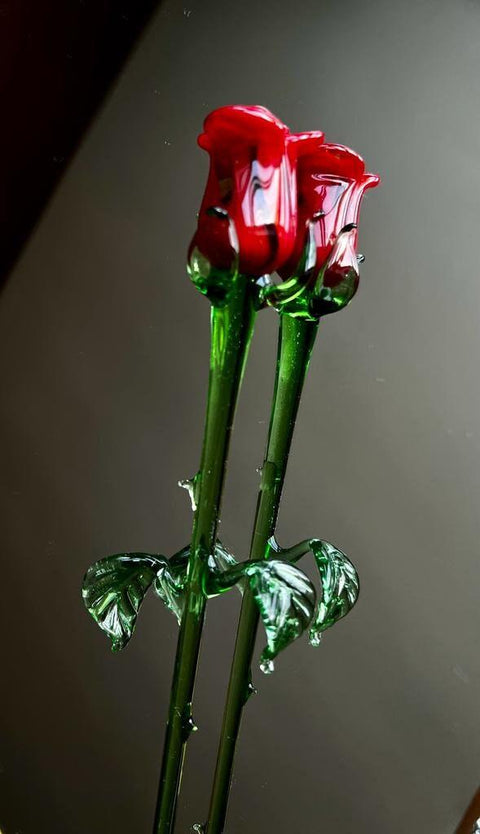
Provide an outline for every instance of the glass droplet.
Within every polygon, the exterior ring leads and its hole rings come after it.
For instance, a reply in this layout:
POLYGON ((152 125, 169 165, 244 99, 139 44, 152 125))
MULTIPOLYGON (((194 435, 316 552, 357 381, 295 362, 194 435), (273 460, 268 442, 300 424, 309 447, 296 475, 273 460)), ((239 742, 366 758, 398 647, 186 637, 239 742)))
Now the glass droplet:
POLYGON ((313 630, 310 632, 309 639, 310 644, 312 647, 316 647, 320 646, 323 636, 322 632, 313 630))
POLYGON ((187 706, 185 714, 182 723, 182 730, 184 739, 187 740, 191 733, 197 732, 198 728, 193 719, 191 709, 191 702, 187 706))
POLYGON ((244 704, 246 704, 251 697, 258 694, 258 690, 256 688, 253 684, 252 680, 250 679, 246 689, 244 700, 244 704))
POLYGON ((273 673, 275 669, 274 663, 273 660, 269 659, 265 659, 261 661, 260 665, 260 669, 265 675, 269 675, 273 673))
POLYGON ((186 722, 185 729, 188 734, 197 732, 198 731, 198 727, 195 723, 192 716, 189 716, 186 722))

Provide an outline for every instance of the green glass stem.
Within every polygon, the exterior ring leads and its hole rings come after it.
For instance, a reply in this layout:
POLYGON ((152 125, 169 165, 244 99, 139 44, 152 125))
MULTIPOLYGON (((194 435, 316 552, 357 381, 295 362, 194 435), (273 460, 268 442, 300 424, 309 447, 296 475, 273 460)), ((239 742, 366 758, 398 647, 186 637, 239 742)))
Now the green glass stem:
POLYGON ((194 518, 188 573, 188 588, 177 648, 154 827, 154 834, 169 834, 173 831, 177 801, 186 746, 190 734, 194 726, 191 715, 191 708, 206 602, 204 581, 208 558, 214 548, 230 437, 237 398, 253 329, 255 314, 250 280, 244 275, 233 276, 226 301, 212 304, 211 358, 206 421, 200 469, 195 481, 196 508, 194 518))
MULTIPOLYGON (((268 548, 268 541, 274 534, 289 452, 301 395, 319 322, 281 315, 276 378, 265 459, 263 464, 249 559, 258 560, 265 558, 268 548)), ((258 608, 250 591, 246 591, 243 599, 226 701, 206 832, 210 834, 222 834, 224 828, 236 746, 243 708, 252 691, 251 680, 251 667, 259 618, 258 608)))

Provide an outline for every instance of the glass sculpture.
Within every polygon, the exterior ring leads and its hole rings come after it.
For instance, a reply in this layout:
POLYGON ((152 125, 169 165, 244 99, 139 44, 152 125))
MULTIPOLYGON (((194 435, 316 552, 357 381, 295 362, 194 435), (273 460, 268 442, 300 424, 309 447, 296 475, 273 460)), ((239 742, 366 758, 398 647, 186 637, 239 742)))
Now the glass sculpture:
POLYGON ((267 640, 259 661, 262 672, 271 674, 277 654, 307 631, 312 646, 318 646, 323 632, 352 610, 359 594, 359 580, 353 564, 339 548, 321 539, 308 539, 285 549, 276 540, 275 529, 292 437, 309 361, 321 317, 343 308, 357 292, 361 256, 357 254, 357 236, 360 205, 365 191, 379 183, 379 177, 365 172, 363 158, 344 146, 325 143, 321 131, 294 134, 265 108, 257 106, 226 106, 208 115, 198 144, 210 154, 210 170, 194 237, 188 253, 188 272, 195 286, 211 302, 211 353, 207 411, 200 467, 194 478, 180 483, 190 492, 193 514, 191 542, 173 556, 143 553, 121 553, 97 561, 86 571, 82 597, 91 616, 110 639, 113 651, 123 649, 132 636, 142 601, 151 587, 178 620, 179 633, 153 834, 173 834, 186 743, 195 727, 192 715, 195 679, 206 606, 211 599, 237 586, 243 596, 207 822, 192 826, 197 833, 220 834, 224 831, 236 744, 243 710, 254 689, 251 671, 258 623, 262 620, 267 640), (279 313, 279 345, 269 429, 248 560, 238 561, 216 536, 234 414, 257 314, 269 306, 279 313), (298 565, 302 558, 311 553, 319 573, 316 587, 298 565))

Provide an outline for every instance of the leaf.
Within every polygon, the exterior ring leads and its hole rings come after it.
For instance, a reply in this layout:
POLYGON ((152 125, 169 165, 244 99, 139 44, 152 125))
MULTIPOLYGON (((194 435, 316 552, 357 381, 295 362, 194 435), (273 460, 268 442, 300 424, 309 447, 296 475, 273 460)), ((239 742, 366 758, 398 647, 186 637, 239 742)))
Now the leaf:
POLYGON ((300 636, 309 625, 314 613, 316 598, 315 589, 306 575, 298 568, 289 562, 281 559, 271 559, 266 561, 245 563, 242 567, 243 574, 247 577, 265 628, 267 639, 267 646, 263 651, 261 657, 261 669, 267 673, 273 671, 273 660, 279 652, 300 636))
POLYGON ((357 601, 359 593, 359 577, 353 564, 344 553, 330 543, 316 539, 311 539, 309 544, 319 570, 322 588, 322 596, 317 608, 310 632, 310 640, 313 645, 319 645, 321 633, 349 613, 357 601))
POLYGON ((154 589, 157 594, 176 618, 180 626, 185 603, 187 574, 190 549, 191 547, 187 546, 173 556, 161 566, 157 573, 154 584, 154 589))
POLYGON ((224 572, 238 564, 237 561, 233 554, 224 546, 220 540, 217 540, 214 553, 209 556, 208 565, 213 572, 224 572))
MULTIPOLYGON (((187 576, 190 553, 190 544, 169 559, 159 569, 153 586, 157 594, 174 615, 180 625, 184 609, 187 587, 187 576)), ((221 542, 217 540, 214 552, 208 557, 208 565, 211 577, 220 577, 223 573, 237 564, 235 557, 227 550, 221 542)), ((217 590, 212 593, 206 590, 207 596, 214 596, 221 592, 217 590)))
POLYGON ((111 638, 113 651, 119 651, 127 644, 133 633, 139 608, 161 565, 166 561, 161 557, 143 553, 125 553, 110 556, 96 562, 90 566, 84 578, 82 589, 82 595, 86 608, 100 628, 111 638))
POLYGON ((237 560, 229 550, 218 539, 217 541, 214 553, 210 555, 208 561, 209 573, 206 584, 206 593, 209 598, 216 596, 228 590, 235 584, 242 595, 244 588, 244 582, 241 577, 236 579, 232 582, 228 577, 233 573, 238 564, 237 560))
MULTIPOLYGON (((146 593, 153 583, 155 591, 180 624, 185 604, 190 545, 181 550, 168 560, 164 557, 142 553, 127 553, 110 556, 95 563, 89 568, 83 582, 82 595, 86 608, 100 627, 111 638, 113 651, 120 651, 131 638, 135 627, 138 611, 146 593)), ((218 540, 213 554, 209 556, 208 565, 212 574, 218 575, 237 564, 235 558, 218 540)))

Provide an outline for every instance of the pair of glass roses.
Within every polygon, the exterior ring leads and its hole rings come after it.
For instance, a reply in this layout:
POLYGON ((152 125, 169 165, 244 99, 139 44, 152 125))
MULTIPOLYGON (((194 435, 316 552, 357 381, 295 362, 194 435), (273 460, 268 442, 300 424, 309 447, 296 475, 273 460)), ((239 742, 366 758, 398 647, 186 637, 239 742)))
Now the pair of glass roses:
POLYGON ((323 133, 319 131, 292 134, 280 120, 262 106, 224 106, 212 112, 206 119, 198 144, 210 154, 210 171, 198 219, 198 227, 189 251, 190 273, 198 287, 207 294, 214 296, 225 286, 221 279, 234 269, 257 280, 261 299, 283 312, 313 320, 344 307, 355 294, 359 280, 358 264, 362 258, 356 252, 360 204, 365 191, 381 182, 377 175, 366 173, 364 161, 356 152, 342 145, 325 143, 323 133), (269 277, 277 272, 279 282, 269 277))

